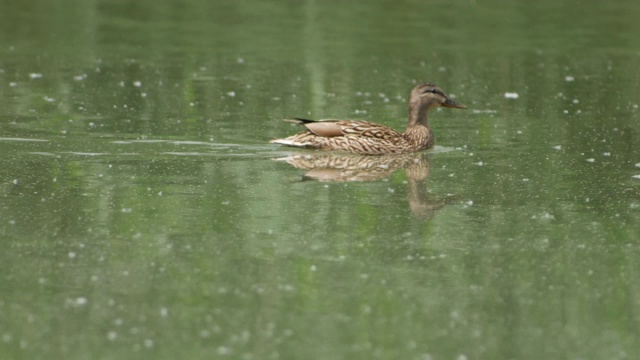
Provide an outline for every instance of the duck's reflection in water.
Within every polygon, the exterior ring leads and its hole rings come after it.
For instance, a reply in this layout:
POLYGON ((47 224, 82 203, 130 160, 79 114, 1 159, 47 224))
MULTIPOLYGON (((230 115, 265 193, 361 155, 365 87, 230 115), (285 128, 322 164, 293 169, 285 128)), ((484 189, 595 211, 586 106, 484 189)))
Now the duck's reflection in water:
POLYGON ((322 152, 314 152, 273 159, 277 161, 284 161, 297 168, 307 170, 303 176, 303 180, 315 180, 325 182, 360 182, 381 180, 388 177, 400 168, 404 168, 408 181, 408 201, 411 212, 416 216, 423 219, 429 219, 434 216, 436 212, 456 198, 455 196, 437 197, 430 194, 428 190, 427 181, 430 174, 431 160, 429 155, 420 153, 397 155, 371 156, 351 154, 338 154, 322 152))

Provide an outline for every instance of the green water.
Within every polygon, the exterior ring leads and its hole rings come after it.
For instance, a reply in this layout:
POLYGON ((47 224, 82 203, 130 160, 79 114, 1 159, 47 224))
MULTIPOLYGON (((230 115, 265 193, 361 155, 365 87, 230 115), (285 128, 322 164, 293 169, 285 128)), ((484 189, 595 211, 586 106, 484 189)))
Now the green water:
POLYGON ((366 2, 314 1, 33 1, 0 2, 0 359, 456 359, 638 359, 640 355, 640 111, 640 8, 635 1, 388 1, 366 2), (291 116, 370 119, 403 130, 408 93, 417 81, 433 81, 470 109, 434 111, 431 117, 437 148, 411 157, 373 160, 284 148, 267 142, 299 130, 280 119, 291 116))

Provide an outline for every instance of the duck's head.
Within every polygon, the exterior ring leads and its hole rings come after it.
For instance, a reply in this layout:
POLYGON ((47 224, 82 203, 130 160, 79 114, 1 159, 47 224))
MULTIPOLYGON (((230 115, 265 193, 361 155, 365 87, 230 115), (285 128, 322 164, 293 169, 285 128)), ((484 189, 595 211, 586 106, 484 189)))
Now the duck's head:
POLYGON ((457 103, 450 98, 435 84, 428 82, 426 83, 420 83, 414 87, 411 93, 410 105, 413 107, 417 107, 430 109, 439 106, 451 108, 466 109, 465 105, 457 103))

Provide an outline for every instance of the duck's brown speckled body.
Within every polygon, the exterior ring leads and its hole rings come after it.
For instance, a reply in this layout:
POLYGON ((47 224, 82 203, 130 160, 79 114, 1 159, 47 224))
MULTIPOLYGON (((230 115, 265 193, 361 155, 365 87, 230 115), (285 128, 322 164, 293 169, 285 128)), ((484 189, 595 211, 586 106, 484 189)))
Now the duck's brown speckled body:
POLYGON ((298 118, 288 119, 286 120, 305 126, 307 130, 283 139, 275 139, 270 142, 289 146, 309 148, 323 150, 339 150, 368 155, 396 154, 414 152, 430 148, 434 145, 434 137, 428 122, 428 113, 430 109, 440 106, 454 108, 466 108, 464 105, 454 102, 438 87, 432 83, 421 83, 412 89, 409 105, 409 123, 404 133, 400 133, 387 126, 363 120, 340 120, 328 119, 316 121, 298 118))

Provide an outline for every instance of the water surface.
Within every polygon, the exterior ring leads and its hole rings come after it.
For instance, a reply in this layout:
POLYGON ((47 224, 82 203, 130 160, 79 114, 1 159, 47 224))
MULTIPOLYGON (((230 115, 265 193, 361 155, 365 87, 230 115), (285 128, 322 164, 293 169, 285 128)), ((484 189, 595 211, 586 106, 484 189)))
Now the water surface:
POLYGON ((586 4, 580 1, 515 3, 503 1, 256 2, 120 1, 6 2, 0 5, 0 237, 2 247, 0 279, 0 354, 7 359, 165 358, 310 359, 632 359, 638 357, 640 246, 640 121, 638 101, 640 10, 631 0, 586 4), (374 159, 283 148, 267 142, 299 130, 280 119, 291 116, 370 119, 401 130, 406 124, 406 103, 409 90, 419 81, 433 81, 470 109, 433 111, 430 118, 438 143, 433 150, 411 156, 374 159))

